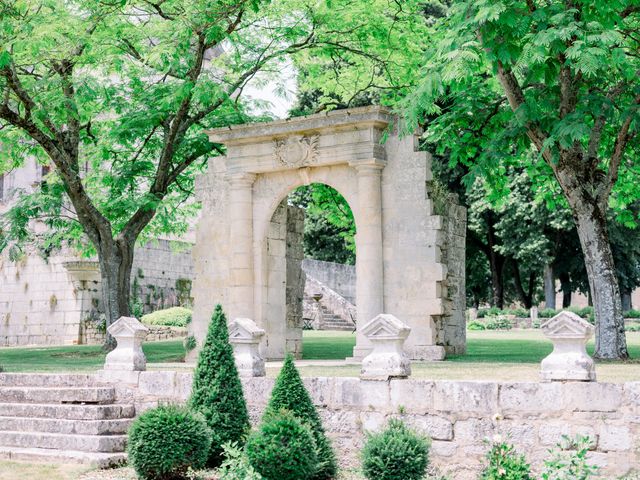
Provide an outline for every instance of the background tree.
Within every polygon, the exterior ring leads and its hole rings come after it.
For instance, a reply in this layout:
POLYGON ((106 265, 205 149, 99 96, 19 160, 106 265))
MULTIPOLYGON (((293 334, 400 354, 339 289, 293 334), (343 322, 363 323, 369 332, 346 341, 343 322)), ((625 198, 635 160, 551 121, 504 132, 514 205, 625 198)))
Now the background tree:
POLYGON ((219 152, 218 146, 210 144, 202 129, 244 121, 247 117, 239 99, 246 84, 256 75, 292 52, 308 45, 315 30, 303 2, 244 0, 186 1, 182 0, 64 1, 9 0, 0 4, 0 141, 6 154, 3 168, 18 167, 27 156, 35 156, 41 163, 54 166, 43 189, 22 198, 3 219, 0 246, 17 252, 25 242, 39 242, 45 251, 68 244, 98 256, 102 280, 103 306, 108 325, 120 316, 129 314, 130 274, 136 240, 161 233, 179 233, 186 229, 185 217, 195 212, 190 200, 195 172, 202 168, 208 157, 219 152), (46 232, 32 229, 34 218, 49 228, 46 232))
POLYGON ((453 161, 465 162, 477 152, 469 152, 468 141, 477 125, 468 112, 496 112, 487 125, 480 125, 486 141, 474 163, 478 170, 500 172, 499 164, 510 163, 527 166, 527 152, 533 147, 564 195, 573 215, 583 250, 596 316, 596 356, 600 358, 627 358, 627 353, 618 280, 616 276, 607 223, 607 214, 610 204, 622 212, 638 195, 628 187, 638 174, 638 164, 632 160, 639 147, 637 131, 639 118, 640 90, 637 80, 640 69, 638 28, 640 11, 632 1, 599 2, 593 1, 552 2, 483 0, 457 2, 449 11, 449 16, 438 23, 420 84, 406 104, 408 116, 414 125, 427 115, 439 114, 435 123, 456 125, 448 138, 440 140, 451 148, 453 161), (448 108, 442 110, 438 103, 441 98, 448 108))

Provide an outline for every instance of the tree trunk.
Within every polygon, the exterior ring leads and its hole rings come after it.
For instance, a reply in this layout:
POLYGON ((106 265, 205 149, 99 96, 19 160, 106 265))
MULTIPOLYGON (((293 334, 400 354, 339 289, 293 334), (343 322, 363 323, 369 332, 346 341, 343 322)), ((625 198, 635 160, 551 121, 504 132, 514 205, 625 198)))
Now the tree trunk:
POLYGON ((569 199, 574 213, 577 229, 585 260, 591 295, 594 307, 596 323, 596 338, 595 357, 603 359, 623 359, 628 358, 628 353, 625 335, 620 292, 608 232, 606 218, 606 206, 602 208, 586 201, 587 196, 582 191, 579 200, 575 202, 575 197, 569 199))
POLYGON ((623 312, 626 312, 632 309, 632 304, 631 291, 627 290, 622 292, 621 296, 622 304, 622 308, 623 312))
POLYGON ((494 219, 491 211, 484 214, 487 225, 487 254, 489 261, 492 279, 492 306, 502 309, 504 308, 504 282, 503 277, 505 261, 505 257, 495 250, 496 242, 496 236, 494 228, 494 219))
MULTIPOLYGON (((130 316, 129 302, 130 292, 130 280, 133 261, 134 246, 119 237, 115 240, 109 239, 102 242, 98 251, 98 258, 101 271, 101 282, 103 303, 102 308, 105 314, 107 327, 114 323, 120 316, 130 316)), ((105 343, 105 349, 111 350, 115 346, 115 340, 108 334, 105 343)))
POLYGON ((531 274, 529 278, 529 283, 527 287, 527 291, 524 290, 521 279, 518 262, 512 259, 512 263, 514 278, 514 285, 519 297, 521 302, 526 309, 530 309, 532 306, 532 287, 533 277, 531 274))
POLYGON ((554 275, 553 268, 551 264, 547 264, 544 268, 543 274, 544 284, 545 308, 550 309, 556 309, 556 303, 555 280, 554 275))
POLYGON ((565 271, 559 275, 559 279, 561 284, 561 289, 563 294, 562 303, 562 308, 567 308, 571 306, 572 296, 572 288, 569 275, 565 271))

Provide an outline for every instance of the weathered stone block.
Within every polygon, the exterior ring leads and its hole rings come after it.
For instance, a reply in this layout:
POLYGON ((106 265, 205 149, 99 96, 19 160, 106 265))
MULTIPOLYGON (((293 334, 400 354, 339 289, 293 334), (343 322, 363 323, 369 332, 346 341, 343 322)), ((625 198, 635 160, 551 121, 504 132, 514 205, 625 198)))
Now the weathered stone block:
POLYGON ((454 425, 454 438, 457 444, 469 444, 480 443, 493 436, 496 431, 496 427, 491 420, 484 418, 471 418, 469 419, 456 421, 454 425))
POLYGON ((432 409, 433 399, 434 383, 426 380, 414 380, 410 379, 406 380, 392 380, 389 382, 390 400, 390 406, 398 412, 402 410, 408 413, 426 413, 432 409))
POLYGON ((145 396, 154 396, 160 398, 168 398, 175 397, 176 371, 148 371, 140 374, 138 385, 140 395, 145 396))
POLYGON ((440 411, 463 412, 483 413, 490 417, 497 412, 498 402, 498 384, 490 382, 465 382, 441 381, 435 383, 433 394, 433 409, 440 411))
POLYGON ((511 384, 501 384, 500 388, 499 403, 500 410, 528 413, 547 413, 563 411, 570 407, 567 397, 564 393, 564 385, 559 383, 515 383, 511 384))
POLYGON ((391 378, 407 378, 411 373, 410 361, 403 349, 404 343, 410 332, 410 327, 391 314, 381 314, 370 321, 362 328, 362 332, 373 345, 373 351, 362 360, 361 378, 373 380, 387 380, 391 378))
POLYGON ((631 433, 628 426, 602 425, 599 430, 599 439, 598 448, 602 451, 630 451, 633 445, 631 433))
POLYGON ((229 340, 233 347, 236 366, 241 377, 260 377, 266 375, 265 364, 264 360, 260 354, 259 347, 261 340, 265 334, 265 331, 257 326, 253 320, 246 318, 236 318, 229 326, 229 340))
POLYGON ((120 317, 118 320, 108 327, 108 331, 115 339, 118 346, 106 356, 104 370, 115 370, 142 371, 146 369, 146 359, 141 347, 142 342, 149 331, 146 327, 135 318, 131 317, 120 317))

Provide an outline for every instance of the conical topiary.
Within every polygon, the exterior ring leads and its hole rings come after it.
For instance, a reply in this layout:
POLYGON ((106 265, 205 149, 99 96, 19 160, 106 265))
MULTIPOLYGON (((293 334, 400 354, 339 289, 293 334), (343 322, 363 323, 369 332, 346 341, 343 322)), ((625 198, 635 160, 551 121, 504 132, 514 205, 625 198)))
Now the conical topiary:
POLYGON ((319 464, 318 470, 312 480, 327 480, 335 477, 337 470, 336 458, 329 440, 326 436, 320 417, 310 397, 294 364, 292 355, 288 354, 273 388, 270 400, 264 415, 265 420, 272 416, 276 415, 283 410, 287 410, 311 428, 317 447, 317 456, 319 464))
POLYGON ((230 344, 226 317, 221 306, 217 304, 210 324, 205 342, 200 352, 197 366, 194 375, 192 391, 189 406, 194 410, 203 414, 212 433, 213 440, 209 454, 208 465, 215 468, 220 465, 223 459, 223 444, 230 442, 242 442, 250 427, 248 414, 241 383, 234 360, 233 350, 230 344))

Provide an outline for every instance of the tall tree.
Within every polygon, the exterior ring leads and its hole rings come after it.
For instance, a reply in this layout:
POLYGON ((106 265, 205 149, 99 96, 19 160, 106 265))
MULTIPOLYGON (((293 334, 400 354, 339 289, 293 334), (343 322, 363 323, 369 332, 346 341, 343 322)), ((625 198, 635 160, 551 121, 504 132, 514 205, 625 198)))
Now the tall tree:
POLYGON ((135 242, 141 235, 175 231, 186 227, 179 219, 193 189, 194 174, 219 147, 210 143, 202 129, 245 120, 239 99, 244 88, 255 75, 312 41, 314 26, 301 2, 249 0, 126 0, 50 0, 10 0, 0 3, 0 143, 11 161, 3 161, 4 167, 19 166, 26 155, 36 156, 42 163, 54 165, 45 188, 30 196, 24 196, 5 217, 0 235, 0 248, 19 248, 19 243, 43 235, 30 229, 32 219, 41 219, 51 228, 43 240, 49 248, 68 242, 97 254, 101 272, 103 306, 108 324, 129 312, 130 277, 135 242))
POLYGON ((574 217, 584 255, 596 316, 596 357, 610 359, 627 357, 619 287, 607 226, 607 212, 610 205, 620 210, 637 198, 638 190, 630 187, 636 179, 640 165, 633 159, 639 148, 640 66, 640 38, 637 33, 640 25, 640 6, 633 0, 602 2, 594 0, 567 1, 465 0, 454 4, 446 18, 438 23, 421 81, 413 96, 407 100, 407 112, 414 125, 427 114, 439 114, 437 122, 454 124, 449 137, 441 140, 454 149, 453 160, 468 161, 467 140, 475 126, 475 113, 496 112, 491 121, 482 127, 487 140, 475 164, 478 169, 500 174, 500 164, 514 162, 530 166, 526 152, 533 147, 563 193, 574 217), (446 110, 438 107, 441 100, 445 98, 446 110))

